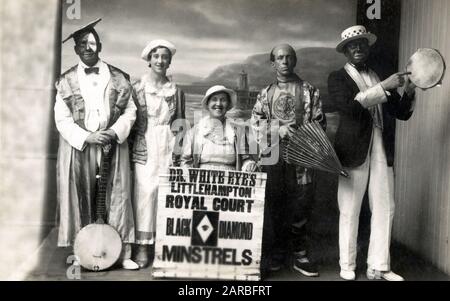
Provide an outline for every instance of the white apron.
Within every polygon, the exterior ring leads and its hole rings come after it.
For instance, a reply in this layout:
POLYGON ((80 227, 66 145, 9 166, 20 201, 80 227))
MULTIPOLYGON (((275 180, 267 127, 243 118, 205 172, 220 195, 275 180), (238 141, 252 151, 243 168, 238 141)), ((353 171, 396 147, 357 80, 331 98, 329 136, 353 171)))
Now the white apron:
POLYGON ((161 89, 157 89, 147 82, 145 84, 145 94, 147 109, 148 124, 145 136, 148 154, 146 165, 138 164, 134 164, 134 205, 135 215, 136 243, 141 244, 153 244, 156 230, 156 217, 158 194, 159 174, 168 172, 168 168, 172 162, 172 152, 175 140, 170 128, 170 114, 169 107, 165 98, 176 94, 176 86, 168 81, 161 89))

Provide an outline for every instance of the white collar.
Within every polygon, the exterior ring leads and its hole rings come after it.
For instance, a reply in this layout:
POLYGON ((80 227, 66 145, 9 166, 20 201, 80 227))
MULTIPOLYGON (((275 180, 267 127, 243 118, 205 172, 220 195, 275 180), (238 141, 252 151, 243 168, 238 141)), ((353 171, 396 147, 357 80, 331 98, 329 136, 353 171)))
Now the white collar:
POLYGON ((176 88, 177 90, 176 84, 170 81, 166 82, 161 88, 156 88, 150 80, 150 78, 148 74, 144 74, 141 79, 141 87, 145 89, 145 93, 154 94, 157 96, 164 97, 170 97, 176 94, 176 88))
MULTIPOLYGON (((94 87, 101 90, 105 88, 108 84, 110 80, 111 76, 108 66, 103 61, 99 60, 94 66, 90 67, 80 61, 78 65, 77 72, 78 78, 80 82, 80 86, 86 88, 86 85, 91 86, 94 84, 94 87), (99 68, 99 73, 97 74, 93 73, 88 75, 85 71, 85 68, 91 68, 94 67, 99 68)), ((92 87, 87 89, 94 88, 92 87)))
MULTIPOLYGON (((204 137, 205 137, 213 132, 215 127, 219 124, 219 122, 209 116, 204 116, 199 122, 197 126, 198 128, 199 134, 204 137)), ((236 134, 234 129, 227 118, 225 118, 224 129, 224 136, 225 136, 229 143, 234 143, 235 138, 236 134)))
POLYGON ((107 64, 102 61, 99 59, 97 63, 93 66, 92 67, 88 66, 85 64, 80 60, 78 64, 78 68, 77 69, 78 75, 84 78, 89 78, 85 72, 83 71, 87 68, 90 68, 95 67, 99 68, 99 73, 94 75, 100 76, 100 78, 104 78, 107 82, 108 80, 109 82, 110 74, 107 64))
POLYGON ((78 64, 79 68, 84 68, 82 69, 94 67, 99 67, 99 68, 103 66, 104 63, 103 63, 101 59, 100 58, 94 66, 89 66, 84 63, 80 60, 78 64))

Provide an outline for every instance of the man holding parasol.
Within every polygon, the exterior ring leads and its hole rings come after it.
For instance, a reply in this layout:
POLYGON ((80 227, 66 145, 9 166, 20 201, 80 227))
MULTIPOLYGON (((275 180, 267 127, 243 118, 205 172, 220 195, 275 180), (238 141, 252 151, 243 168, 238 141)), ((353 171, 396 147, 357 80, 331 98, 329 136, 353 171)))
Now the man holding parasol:
MULTIPOLYGON (((312 207, 313 196, 312 171, 286 162, 279 151, 275 158, 275 164, 262 164, 263 171, 267 172, 266 200, 264 224, 263 247, 263 266, 268 272, 280 270, 288 251, 293 253, 293 269, 306 276, 318 276, 319 274, 315 265, 309 259, 307 253, 309 238, 309 220, 312 207)), ((323 113, 318 89, 298 77, 294 70, 297 62, 296 52, 289 44, 282 44, 273 48, 270 54, 270 61, 276 72, 276 81, 262 90, 253 109, 251 122, 258 145, 260 153, 276 152, 279 140, 284 142, 288 141, 297 127, 317 120, 325 129, 326 119, 323 113), (265 145, 264 141, 274 140, 272 145, 265 145)))
POLYGON ((342 40, 336 47, 337 52, 342 53, 347 57, 348 63, 341 69, 330 74, 328 81, 330 98, 335 102, 340 114, 340 124, 336 133, 335 144, 336 152, 342 164, 349 174, 349 178, 339 177, 338 202, 340 213, 339 223, 340 277, 346 280, 355 280, 356 248, 360 208, 366 189, 368 189, 370 207, 372 212, 367 275, 368 279, 384 279, 390 281, 400 281, 404 279, 391 271, 389 251, 392 223, 394 212, 394 178, 393 169, 395 138, 395 119, 407 120, 411 117, 414 105, 415 85, 408 80, 407 73, 398 73, 388 76, 377 66, 368 64, 370 48, 376 41, 377 37, 373 34, 367 32, 365 26, 353 26, 342 32, 342 40), (397 92, 396 88, 405 87, 402 98, 397 92))

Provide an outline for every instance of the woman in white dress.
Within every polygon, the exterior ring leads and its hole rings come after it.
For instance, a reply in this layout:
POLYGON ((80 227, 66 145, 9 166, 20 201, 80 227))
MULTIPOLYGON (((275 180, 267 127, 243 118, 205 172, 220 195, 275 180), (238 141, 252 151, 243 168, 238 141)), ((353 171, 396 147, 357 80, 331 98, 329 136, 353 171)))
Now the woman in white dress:
POLYGON ((142 269, 149 264, 149 246, 154 244, 154 240, 156 229, 156 207, 158 195, 159 174, 167 172, 168 168, 172 163, 172 152, 177 131, 171 127, 175 120, 185 120, 185 105, 184 94, 167 78, 166 74, 176 50, 173 44, 164 40, 153 40, 143 50, 141 57, 149 63, 150 70, 134 86, 134 100, 137 107, 137 117, 133 133, 132 166, 134 170, 134 185, 133 202, 135 214, 136 241, 138 245, 135 260, 142 269))
POLYGON ((226 114, 236 103, 236 92, 223 86, 218 85, 212 87, 207 91, 205 96, 202 101, 203 108, 208 111, 208 115, 202 118, 195 127, 190 130, 184 139, 183 148, 181 159, 181 166, 186 167, 228 170, 253 171, 256 165, 255 161, 250 158, 244 130, 233 124, 227 119, 226 114))

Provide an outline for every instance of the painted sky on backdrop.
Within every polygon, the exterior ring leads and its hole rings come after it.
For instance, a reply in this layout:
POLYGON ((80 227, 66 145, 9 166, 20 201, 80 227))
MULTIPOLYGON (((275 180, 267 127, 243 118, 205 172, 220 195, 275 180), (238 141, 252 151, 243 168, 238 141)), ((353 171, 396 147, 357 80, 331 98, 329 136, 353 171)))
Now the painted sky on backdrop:
MULTIPOLYGON (((283 42, 291 43, 295 48, 314 47, 334 47, 340 39, 341 31, 356 21, 356 0, 126 0, 81 0, 81 20, 69 20, 66 15, 66 10, 70 5, 63 0, 63 39, 75 29, 99 17, 103 19, 96 27, 101 37, 104 48, 101 57, 106 61, 123 69, 134 76, 139 76, 147 70, 147 64, 140 59, 140 53, 148 41, 158 38, 164 38, 176 44, 177 50, 169 73, 182 73, 202 77, 206 77, 219 65, 243 61, 250 55, 269 52, 273 45, 283 42)), ((62 49, 62 69, 65 70, 76 63, 78 59, 73 52, 73 42, 66 42, 62 49)))

